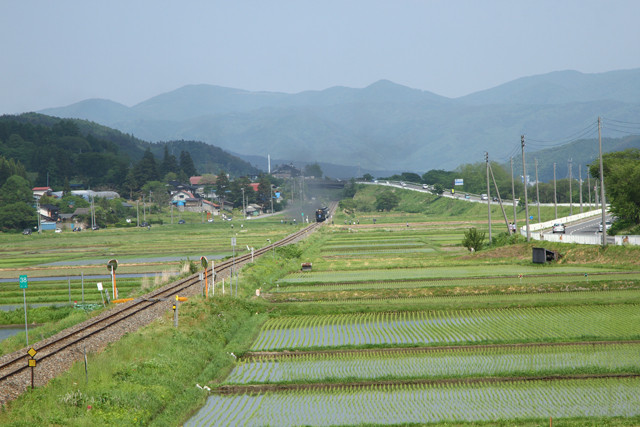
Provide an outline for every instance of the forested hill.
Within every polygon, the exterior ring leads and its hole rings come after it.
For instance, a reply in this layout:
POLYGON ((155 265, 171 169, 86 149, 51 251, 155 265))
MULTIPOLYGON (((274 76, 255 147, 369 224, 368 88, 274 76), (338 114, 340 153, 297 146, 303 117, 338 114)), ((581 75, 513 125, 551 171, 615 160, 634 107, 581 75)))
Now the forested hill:
POLYGON ((48 182, 51 187, 62 187, 66 182, 80 184, 88 188, 104 187, 124 192, 136 191, 148 180, 162 180, 169 171, 184 179, 195 172, 216 174, 222 170, 234 176, 253 175, 259 172, 255 167, 215 146, 195 141, 173 141, 157 143, 150 143, 113 129, 86 120, 64 119, 33 113, 16 116, 0 116, 0 156, 19 161, 26 169, 33 186, 45 186, 48 182), (152 157, 155 165, 150 169, 137 166, 144 160, 147 164, 152 157))

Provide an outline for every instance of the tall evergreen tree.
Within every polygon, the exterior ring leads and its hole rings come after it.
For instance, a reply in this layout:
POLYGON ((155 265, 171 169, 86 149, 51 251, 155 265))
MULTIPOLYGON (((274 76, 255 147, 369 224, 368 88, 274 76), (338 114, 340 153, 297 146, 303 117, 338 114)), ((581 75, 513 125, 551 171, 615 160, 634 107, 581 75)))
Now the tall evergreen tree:
POLYGON ((144 154, 142 159, 136 165, 134 169, 134 175, 136 182, 139 186, 143 185, 148 181, 153 181, 158 180, 158 175, 157 166, 154 155, 153 155, 148 147, 144 154))
POLYGON ((180 170, 177 159, 174 155, 169 153, 168 147, 166 144, 164 147, 164 155, 163 160, 160 166, 160 177, 163 178, 169 173, 172 172, 177 174, 180 170))
POLYGON ((227 191, 230 190, 230 184, 229 180, 225 171, 220 171, 217 177, 216 184, 216 193, 219 198, 227 199, 227 191))
POLYGON ((270 206, 272 194, 271 196, 271 181, 267 175, 264 174, 260 176, 257 194, 257 198, 258 202, 262 204, 265 208, 270 206))
POLYGON ((180 156, 180 169, 189 177, 197 175, 197 172, 190 154, 188 151, 181 151, 180 156))

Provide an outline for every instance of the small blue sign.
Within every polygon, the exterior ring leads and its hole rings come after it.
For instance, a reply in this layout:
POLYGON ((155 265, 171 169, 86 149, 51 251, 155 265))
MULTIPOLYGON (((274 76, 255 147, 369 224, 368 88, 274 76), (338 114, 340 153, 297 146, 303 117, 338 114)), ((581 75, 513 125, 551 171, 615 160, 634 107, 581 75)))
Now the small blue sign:
POLYGON ((528 218, 531 220, 533 220, 534 217, 532 215, 528 218))

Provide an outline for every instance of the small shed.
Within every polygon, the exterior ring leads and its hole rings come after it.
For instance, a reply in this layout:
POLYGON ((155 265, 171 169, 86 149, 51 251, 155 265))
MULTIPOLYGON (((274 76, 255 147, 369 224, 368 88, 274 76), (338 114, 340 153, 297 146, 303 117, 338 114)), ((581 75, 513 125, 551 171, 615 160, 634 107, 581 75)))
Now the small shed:
POLYGON ((535 263, 543 264, 547 262, 554 261, 558 260, 559 256, 557 251, 548 250, 544 248, 538 248, 534 247, 532 255, 532 262, 535 263))
POLYGON ((301 271, 311 271, 312 269, 312 263, 306 262, 301 264, 301 271))

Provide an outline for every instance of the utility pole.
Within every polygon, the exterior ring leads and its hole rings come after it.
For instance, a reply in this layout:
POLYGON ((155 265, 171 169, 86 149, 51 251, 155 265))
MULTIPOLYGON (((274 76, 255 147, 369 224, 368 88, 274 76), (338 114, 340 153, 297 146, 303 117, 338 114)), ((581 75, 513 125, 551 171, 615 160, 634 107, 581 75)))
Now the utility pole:
POLYGON ((243 215, 243 220, 246 219, 245 199, 245 188, 243 187, 241 188, 242 192, 242 197, 243 215))
POLYGON ((601 136, 601 120, 598 116, 598 124, 599 146, 599 151, 600 157, 599 161, 600 173, 600 195, 602 210, 602 225, 603 229, 602 234, 602 246, 606 246, 606 211, 605 192, 604 188, 603 165, 602 149, 601 136))
POLYGON ((36 213, 38 221, 38 234, 41 234, 41 224, 40 207, 39 198, 36 203, 36 213))
POLYGON ((139 218, 139 200, 136 200, 136 225, 138 226, 140 225, 139 218))
POLYGON ((270 184, 270 191, 271 207, 271 211, 272 215, 274 213, 273 202, 273 186, 274 185, 270 184))
POLYGON ((488 152, 485 152, 486 171, 487 183, 487 195, 488 217, 489 239, 489 243, 493 242, 492 241, 491 215, 491 205, 490 188, 489 171, 489 167, 488 152))
POLYGON ((536 185, 537 205, 538 223, 542 222, 541 221, 540 204, 539 197, 539 193, 538 172, 538 165, 537 158, 535 158, 535 167, 536 185))
POLYGON ((570 215, 573 215, 572 196, 572 159, 569 159, 569 189, 570 209, 570 215))
POLYGON ((530 242, 531 236, 529 220, 528 202, 527 187, 527 179, 525 161, 525 149, 524 151, 525 144, 525 140, 524 135, 521 135, 521 149, 522 153, 523 173, 524 190, 525 204, 525 215, 527 239, 527 242, 530 242))
POLYGON ((592 209, 592 202, 591 193, 590 178, 590 174, 588 169, 587 168, 588 192, 588 199, 589 209, 592 209))
POLYGON ((583 205, 582 186, 581 169, 581 165, 579 165, 579 195, 580 209, 580 213, 583 213, 583 205))
POLYGON ((554 162, 553 166, 554 186, 554 201, 555 219, 559 218, 558 217, 557 208, 557 196, 556 177, 556 163, 554 162))
POLYGON ((513 161, 513 157, 510 157, 511 175, 512 192, 513 212, 513 216, 514 220, 513 221, 514 227, 517 231, 517 219, 516 204, 516 200, 514 182, 513 161))
POLYGON ((503 206, 502 201, 496 181, 492 169, 491 165, 489 163, 489 168, 496 192, 497 196, 500 206, 505 222, 505 223, 508 228, 508 232, 510 235, 512 231, 509 225, 508 220, 503 206))

